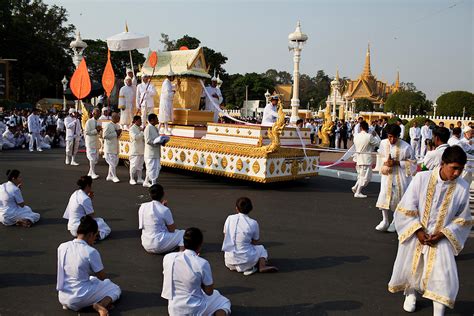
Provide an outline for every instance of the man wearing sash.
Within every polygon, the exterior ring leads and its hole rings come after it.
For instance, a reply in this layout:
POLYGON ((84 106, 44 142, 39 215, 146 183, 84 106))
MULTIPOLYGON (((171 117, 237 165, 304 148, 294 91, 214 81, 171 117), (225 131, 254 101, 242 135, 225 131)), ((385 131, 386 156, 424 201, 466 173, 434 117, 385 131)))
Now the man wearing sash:
POLYGON ((95 167, 98 161, 98 150, 100 146, 99 137, 99 133, 101 132, 102 128, 98 120, 101 113, 99 108, 94 108, 92 113, 92 117, 86 123, 84 131, 85 135, 86 155, 90 163, 90 169, 88 175, 93 179, 99 178, 95 171, 95 167))
POLYGON ((217 86, 217 79, 214 75, 211 79, 211 85, 204 88, 201 97, 205 99, 205 110, 210 111, 214 113, 213 120, 214 123, 218 122, 220 109, 220 106, 223 101, 223 97, 221 91, 217 86))
POLYGON ((443 316, 445 307, 453 308, 459 286, 457 270, 454 256, 460 253, 469 234, 473 223, 469 207, 469 184, 460 177, 467 160, 465 152, 457 145, 444 149, 441 166, 429 171, 419 173, 414 178, 398 206, 395 213, 395 223, 399 241, 398 253, 394 264, 392 276, 388 286, 389 291, 393 293, 403 291, 406 296, 403 307, 406 312, 415 312, 416 304, 416 292, 421 293, 423 297, 433 301, 433 316, 443 316))
POLYGON ((144 125, 147 121, 148 115, 153 113, 154 105, 154 97, 157 93, 154 85, 150 81, 150 76, 146 74, 142 74, 142 82, 137 86, 136 93, 136 105, 137 109, 141 110, 142 124, 144 125))
POLYGON ((394 211, 398 203, 402 197, 411 180, 412 176, 416 171, 416 164, 414 160, 413 150, 409 144, 399 138, 401 128, 396 124, 390 124, 385 128, 387 133, 387 139, 382 140, 378 152, 384 162, 381 171, 381 187, 376 207, 380 209, 382 213, 382 221, 376 226, 376 230, 382 231, 395 232, 395 228, 394 221, 390 225, 389 218, 389 210, 394 211))
POLYGON ((120 125, 124 128, 128 128, 132 121, 134 108, 135 98, 135 93, 136 89, 132 86, 132 80, 129 76, 124 79, 125 85, 120 89, 119 94, 118 106, 121 111, 120 116, 120 125))

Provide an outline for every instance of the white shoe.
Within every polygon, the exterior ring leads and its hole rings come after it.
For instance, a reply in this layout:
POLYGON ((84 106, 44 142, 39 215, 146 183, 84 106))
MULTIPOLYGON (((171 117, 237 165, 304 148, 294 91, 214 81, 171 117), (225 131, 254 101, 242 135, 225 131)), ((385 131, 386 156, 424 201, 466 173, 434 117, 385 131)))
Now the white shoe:
POLYGON ((79 165, 76 161, 72 160, 70 164, 70 165, 74 166, 78 166, 79 165))
POLYGON ((40 152, 44 151, 40 148, 37 148, 38 153, 39 152, 40 152))
POLYGON ((356 186, 353 186, 351 189, 354 194, 356 193, 356 186))
POLYGON ((396 232, 396 230, 394 222, 392 220, 392 222, 387 229, 387 232, 394 233, 392 232, 396 232))
POLYGON ((243 273, 244 276, 249 276, 257 272, 258 271, 257 267, 254 266, 252 269, 245 271, 243 273))
POLYGON ((152 186, 151 183, 147 182, 144 182, 143 184, 143 188, 144 187, 148 188, 152 186))
POLYGON ((354 196, 356 198, 367 198, 367 195, 365 195, 361 193, 355 193, 354 196))
POLYGON ((68 165, 70 164, 70 162, 69 158, 66 158, 65 160, 65 164, 68 165))
POLYGON ((68 310, 68 307, 66 305, 62 305, 62 309, 64 310, 68 310))
POLYGON ((99 178, 99 175, 98 175, 94 173, 95 174, 92 174, 90 175, 93 180, 94 178, 94 180, 99 178))
POLYGON ((387 231, 387 230, 390 225, 390 223, 386 221, 382 220, 375 228, 376 230, 381 231, 387 231))
POLYGON ((137 183, 134 179, 130 179, 129 184, 134 185, 138 184, 137 183))
POLYGON ((109 176, 107 176, 106 179, 106 181, 113 181, 113 177, 109 176))
POLYGON ((115 184, 116 183, 120 182, 119 178, 117 177, 113 177, 112 180, 115 184))
POLYGON ((31 152, 35 151, 33 149, 29 149, 30 153, 31 152))
POLYGON ((136 183, 139 184, 143 184, 144 182, 144 180, 139 178, 140 179, 137 179, 136 183))
POLYGON ((408 294, 410 295, 406 295, 405 300, 403 305, 403 309, 407 312, 411 313, 415 311, 416 307, 416 294, 408 294))
POLYGON ((163 134, 167 135, 171 135, 171 131, 169 130, 165 130, 165 133, 163 134))

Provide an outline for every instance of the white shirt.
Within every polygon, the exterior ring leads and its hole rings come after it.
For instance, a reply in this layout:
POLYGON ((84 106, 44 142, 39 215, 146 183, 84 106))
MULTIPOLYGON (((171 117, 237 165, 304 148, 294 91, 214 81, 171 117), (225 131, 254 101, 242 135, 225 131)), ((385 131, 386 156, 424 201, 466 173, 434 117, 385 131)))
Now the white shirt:
POLYGON ((432 139, 432 132, 429 126, 423 125, 423 127, 421 129, 421 133, 422 141, 429 139, 432 139))
POLYGON ((160 96, 159 112, 158 117, 160 123, 169 122, 167 121, 172 121, 173 107, 173 99, 175 94, 174 89, 175 89, 173 85, 167 77, 162 84, 160 96))
POLYGON ((144 150, 145 146, 144 139, 144 133, 140 128, 140 127, 134 124, 133 123, 129 130, 130 142, 130 150, 129 155, 144 155, 144 150))
POLYGON ((119 151, 119 144, 118 140, 117 131, 121 129, 119 124, 116 124, 112 122, 110 122, 106 124, 103 130, 104 146, 104 153, 107 154, 114 154, 118 155, 119 151))
POLYGON ((91 118, 86 122, 84 134, 85 132, 85 144, 87 148, 92 149, 96 149, 98 148, 99 140, 97 128, 99 124, 97 120, 93 118, 91 118))
POLYGON ((360 123, 357 123, 354 128, 353 135, 355 135, 359 133, 360 133, 360 123))
POLYGON ((262 121, 261 125, 266 126, 272 126, 274 122, 275 123, 278 116, 276 105, 274 106, 273 107, 272 103, 268 103, 265 107, 264 109, 262 121))
POLYGON ((139 211, 139 227, 142 231, 142 243, 146 244, 152 243, 155 241, 160 242, 160 240, 166 237, 165 235, 169 232, 167 226, 174 224, 174 221, 170 209, 157 201, 152 201, 141 204, 139 211), (149 243, 146 241, 150 241, 149 243))
POLYGON ((405 131, 405 127, 402 123, 400 126, 401 130, 400 137, 402 139, 404 139, 405 131))
POLYGON ((81 218, 86 215, 94 213, 94 210, 92 205, 92 201, 88 195, 82 190, 78 189, 72 194, 70 198, 64 214, 62 218, 68 219, 68 230, 75 229, 79 226, 81 218))
POLYGON ((218 87, 206 86, 203 90, 201 97, 205 97, 205 110, 214 112, 214 122, 218 122, 218 115, 221 111, 220 109, 220 105, 223 101, 223 97, 221 91, 218 87), (217 98, 212 95, 217 95, 217 98))
POLYGON ((151 158, 158 159, 161 157, 161 146, 158 144, 154 144, 153 142, 158 136, 159 138, 159 133, 156 127, 151 124, 149 124, 145 127, 144 134, 145 147, 144 154, 144 158, 147 159, 151 158))
POLYGON ((129 86, 125 85, 120 89, 119 94, 118 107, 129 111, 133 111, 135 99, 135 90, 133 86, 129 86))
POLYGON ((13 182, 9 181, 0 185, 0 217, 6 219, 10 218, 14 216, 16 212, 20 207, 18 204, 24 203, 24 200, 22 196, 21 191, 13 182))
POLYGON ((200 315, 206 309, 206 303, 205 294, 202 290, 202 284, 208 286, 213 284, 212 272, 208 261, 198 256, 194 251, 186 249, 185 251, 172 253, 166 255, 163 260, 163 275, 164 273, 163 284, 162 297, 169 300, 169 310, 171 315, 200 315))
POLYGON ((153 97, 157 94, 155 87, 151 82, 150 84, 142 82, 137 86, 136 95, 136 105, 138 109, 141 109, 142 107, 149 108, 149 109, 154 107, 154 101, 153 97), (148 84, 148 88, 147 90, 147 86, 148 84))
POLYGON ((104 269, 99 252, 95 249, 87 244, 84 240, 78 239, 74 239, 74 240, 63 243, 58 247, 58 251, 57 282, 56 289, 65 293, 83 297, 87 295, 90 290, 96 290, 97 285, 93 285, 89 277, 104 269))
POLYGON ((413 141, 417 141, 420 140, 421 136, 421 129, 418 127, 411 127, 409 131, 409 135, 411 140, 413 141))
POLYGON ((427 152, 424 158, 423 159, 423 163, 428 170, 432 170, 441 165, 442 157, 443 154, 446 148, 450 147, 449 146, 448 144, 442 144, 435 149, 427 152))
POLYGON ((65 126, 64 119, 62 118, 58 118, 57 121, 57 130, 59 131, 63 131, 65 130, 65 126))
POLYGON ((374 151, 375 147, 379 146, 381 141, 379 137, 368 133, 362 130, 360 132, 354 135, 354 143, 356 151, 356 159, 357 165, 371 165, 373 160, 372 155, 374 151))
POLYGON ((33 113, 28 116, 28 129, 30 133, 40 133, 41 129, 41 125, 39 117, 33 113))
POLYGON ((69 141, 73 140, 75 138, 80 138, 81 134, 81 124, 79 120, 78 119, 71 116, 67 116, 64 121, 64 122, 66 129, 66 140, 69 141))

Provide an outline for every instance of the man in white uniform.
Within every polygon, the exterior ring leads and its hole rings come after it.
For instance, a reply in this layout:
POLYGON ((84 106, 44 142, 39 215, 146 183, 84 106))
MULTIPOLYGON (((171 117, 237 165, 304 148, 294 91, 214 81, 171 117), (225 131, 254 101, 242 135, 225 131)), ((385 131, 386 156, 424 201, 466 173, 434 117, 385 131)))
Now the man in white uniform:
POLYGON ((416 292, 421 293, 423 297, 433 301, 433 316, 444 316, 445 307, 453 308, 458 291, 459 283, 455 258, 461 251, 469 235, 473 223, 469 205, 469 185, 460 176, 466 162, 466 156, 462 149, 456 146, 446 148, 443 154, 441 166, 431 171, 422 172, 416 175, 399 204, 395 213, 395 223, 398 234, 399 245, 391 279, 388 285, 389 291, 393 293, 403 291, 406 296, 403 307, 406 312, 414 312, 416 308, 416 292))
POLYGON ((418 122, 414 122, 413 127, 409 128, 410 143, 414 152, 416 158, 420 157, 420 144, 421 134, 421 130, 418 126, 418 122))
POLYGON ((98 120, 100 116, 100 108, 94 108, 92 112, 92 117, 86 123, 84 131, 85 135, 86 155, 90 163, 90 169, 87 175, 94 179, 100 178, 95 171, 95 167, 98 161, 99 157, 98 150, 100 146, 99 137, 99 133, 101 132, 102 128, 98 120))
POLYGON ((400 131, 400 127, 395 124, 386 125, 387 139, 382 140, 378 151, 383 162, 381 170, 381 187, 377 202, 376 207, 380 209, 382 213, 382 221, 376 226, 376 230, 382 231, 395 232, 395 228, 394 221, 390 225, 389 216, 389 210, 394 211, 398 203, 401 199, 413 176, 416 171, 416 164, 411 146, 403 140, 399 139, 400 131))
POLYGON ((180 250, 184 251, 183 240, 184 230, 177 230, 171 211, 167 206, 167 200, 164 199, 164 190, 162 186, 158 184, 156 184, 150 187, 149 192, 152 201, 141 204, 138 214, 139 220, 139 227, 142 231, 141 237, 142 245, 147 252, 152 253, 164 253, 171 251, 179 246, 180 250))
POLYGON ((400 126, 401 129, 400 138, 401 139, 403 140, 405 136, 404 137, 405 133, 405 126, 404 126, 402 121, 399 117, 396 122, 396 124, 400 126))
POLYGON ((27 120, 28 122, 28 130, 31 136, 30 139, 29 146, 29 150, 31 153, 34 149, 34 143, 36 143, 36 147, 37 151, 42 151, 41 147, 40 138, 41 127, 40 120, 38 114, 38 109, 35 108, 31 114, 29 115, 27 120))
POLYGON ((264 126, 271 126, 276 122, 278 115, 277 108, 278 100, 279 100, 278 96, 275 95, 271 97, 270 102, 265 106, 261 125, 264 126))
POLYGON ((144 141, 144 133, 141 127, 142 123, 141 121, 141 117, 137 115, 138 116, 134 116, 132 124, 129 130, 130 144, 129 160, 130 164, 130 178, 129 182, 131 185, 142 184, 144 181, 142 177, 142 173, 144 161, 144 150, 145 146, 144 141))
POLYGON ((76 161, 75 157, 78 151, 80 139, 81 139, 81 122, 77 118, 77 111, 72 107, 69 111, 69 116, 66 117, 64 121, 66 130, 66 158, 65 163, 75 166, 80 165, 76 161))
POLYGON ((129 77, 125 77, 125 86, 122 87, 119 92, 118 108, 121 110, 120 117, 120 124, 124 130, 131 124, 134 113, 134 103, 136 99, 135 94, 136 89, 133 88, 132 83, 132 79, 129 77))
POLYGON ((214 75, 211 79, 211 85, 204 88, 201 97, 205 99, 205 110, 210 111, 214 113, 213 122, 218 122, 220 110, 220 106, 223 100, 223 97, 221 91, 217 86, 218 79, 214 75))
POLYGON ((430 121, 426 119, 425 124, 421 129, 421 149, 420 156, 422 159, 425 155, 427 150, 427 141, 431 141, 432 137, 432 132, 430 128, 430 121))
POLYGON ((354 127, 353 134, 354 136, 358 134, 359 132, 360 134, 360 123, 364 121, 363 117, 359 117, 357 123, 354 127))
POLYGON ((452 129, 452 135, 448 141, 448 145, 450 146, 454 146, 456 145, 461 146, 460 143, 462 131, 461 128, 457 127, 456 127, 452 129))
POLYGON ((175 75, 170 68, 169 72, 166 79, 163 82, 161 90, 160 99, 158 119, 159 123, 157 128, 159 133, 163 124, 164 126, 164 132, 169 135, 170 131, 168 128, 168 122, 173 121, 173 100, 176 90, 175 85, 171 83, 175 80, 175 75))
POLYGON ((127 68, 126 71, 126 77, 128 77, 132 79, 132 83, 131 81, 132 86, 134 89, 135 90, 136 90, 137 84, 137 79, 135 75, 134 74, 134 73, 131 68, 127 68))
POLYGON ((109 166, 108 175, 105 181, 112 181, 117 184, 120 181, 116 174, 116 168, 118 164, 119 160, 118 156, 119 152, 119 147, 118 136, 119 138, 122 130, 118 123, 120 120, 120 115, 114 112, 112 115, 112 121, 106 124, 103 130, 104 146, 104 151, 105 159, 109 166))
POLYGON ((209 262, 198 255, 201 250, 203 242, 203 233, 197 228, 188 228, 184 235, 184 251, 171 253, 166 255, 163 260, 163 288, 161 296, 168 300, 168 312, 170 316, 189 315, 230 315, 231 311, 231 305, 229 300, 214 289, 214 284, 211 270, 209 262))
POLYGON ((144 156, 146 167, 146 176, 145 180, 143 184, 144 187, 150 187, 158 182, 157 181, 161 167, 160 163, 161 153, 161 145, 155 142, 160 135, 156 126, 154 126, 158 124, 158 120, 157 115, 153 113, 148 116, 148 123, 144 131, 144 139, 145 143, 144 156))
POLYGON ((137 109, 141 111, 142 121, 142 126, 147 122, 147 118, 149 114, 153 113, 154 105, 154 97, 157 93, 155 87, 152 83, 148 84, 150 80, 150 76, 146 74, 142 74, 142 82, 137 86, 136 95, 136 105, 137 109))
POLYGON ((361 190, 369 184, 371 180, 372 176, 372 155, 374 152, 375 147, 379 146, 381 140, 375 131, 371 133, 368 133, 369 126, 365 120, 360 123, 360 132, 354 135, 354 142, 356 154, 356 168, 358 176, 356 184, 352 188, 353 193, 355 198, 366 198, 366 195, 362 194, 361 190))
POLYGON ((447 143, 449 139, 449 129, 442 127, 437 127, 432 131, 433 137, 433 142, 436 147, 434 150, 428 151, 423 159, 422 166, 422 170, 433 170, 441 165, 441 159, 445 149, 449 147, 447 143))

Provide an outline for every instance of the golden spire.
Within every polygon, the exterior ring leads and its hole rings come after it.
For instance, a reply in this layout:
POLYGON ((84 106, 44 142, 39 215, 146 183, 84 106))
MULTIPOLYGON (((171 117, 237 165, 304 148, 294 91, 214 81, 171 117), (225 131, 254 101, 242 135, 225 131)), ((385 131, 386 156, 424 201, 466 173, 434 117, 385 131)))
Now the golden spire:
POLYGON ((338 82, 340 79, 339 78, 339 74, 338 67, 336 73, 336 78, 335 78, 338 82))
POLYGON ((397 70, 397 75, 395 83, 395 88, 398 89, 399 89, 400 85, 399 74, 399 70, 397 70))
POLYGON ((363 73, 363 77, 372 77, 370 61, 370 43, 368 43, 367 51, 366 56, 364 69, 363 73))

